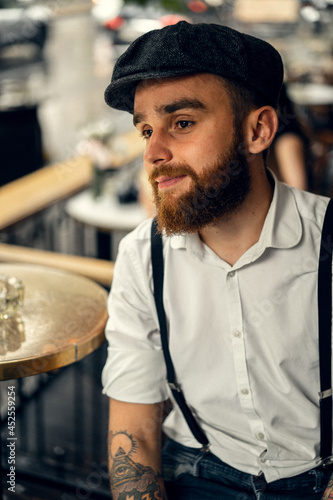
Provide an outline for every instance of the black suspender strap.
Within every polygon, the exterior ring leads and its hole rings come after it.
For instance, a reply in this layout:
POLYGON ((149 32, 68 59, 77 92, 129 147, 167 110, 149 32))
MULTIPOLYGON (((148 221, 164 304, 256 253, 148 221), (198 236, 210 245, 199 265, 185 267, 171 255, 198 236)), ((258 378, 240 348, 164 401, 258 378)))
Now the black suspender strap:
POLYGON ((154 295, 160 328, 162 347, 166 365, 168 383, 174 398, 178 405, 192 433, 198 442, 203 445, 203 450, 207 452, 209 445, 209 441, 199 425, 187 404, 180 386, 176 380, 175 372, 169 350, 166 317, 163 302, 163 290, 164 272, 162 236, 157 230, 157 223, 155 218, 152 223, 151 234, 151 250, 154 290, 154 295))
POLYGON ((321 390, 319 394, 320 399, 321 450, 320 455, 323 460, 328 459, 332 454, 332 352, 332 253, 333 243, 332 239, 333 235, 333 199, 328 204, 323 226, 322 232, 318 273, 318 310, 319 332, 319 352, 320 374, 320 384, 321 390))

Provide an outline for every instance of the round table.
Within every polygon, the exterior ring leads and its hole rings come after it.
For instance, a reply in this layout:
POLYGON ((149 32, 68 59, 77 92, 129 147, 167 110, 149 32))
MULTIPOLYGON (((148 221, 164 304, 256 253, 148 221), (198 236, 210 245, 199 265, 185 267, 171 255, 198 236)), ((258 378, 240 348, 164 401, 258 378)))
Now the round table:
POLYGON ((81 359, 95 350, 105 341, 104 330, 107 319, 107 292, 99 285, 87 278, 76 274, 37 265, 15 264, 0 264, 0 273, 20 278, 25 286, 24 304, 20 313, 14 317, 0 321, 0 380, 14 379, 51 371, 65 366, 81 359))
POLYGON ((71 198, 66 204, 66 211, 68 215, 76 224, 75 226, 76 230, 81 227, 82 234, 76 235, 75 242, 80 241, 79 248, 74 243, 75 252, 78 252, 84 248, 84 232, 86 227, 92 227, 96 231, 97 239, 97 257, 106 260, 116 260, 119 243, 122 238, 147 218, 147 214, 144 208, 138 202, 128 203, 120 203, 115 195, 111 194, 107 195, 105 194, 95 199, 92 194, 91 190, 86 190, 71 198))
POLYGON ((120 204, 115 195, 104 195, 96 199, 93 196, 91 190, 86 190, 71 198, 66 204, 66 210, 69 216, 81 223, 92 226, 105 231, 131 231, 144 220, 148 217, 143 207, 137 202, 124 204, 120 204))

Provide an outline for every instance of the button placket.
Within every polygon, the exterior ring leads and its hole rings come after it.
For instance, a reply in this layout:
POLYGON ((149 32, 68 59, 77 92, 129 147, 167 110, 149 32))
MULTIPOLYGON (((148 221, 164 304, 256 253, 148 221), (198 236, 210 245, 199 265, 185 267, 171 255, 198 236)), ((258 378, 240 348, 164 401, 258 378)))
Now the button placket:
POLYGON ((259 447, 262 448, 267 451, 267 439, 268 439, 266 431, 261 420, 256 413, 256 418, 250 420, 250 424, 253 436, 254 436, 256 440, 259 447))
POLYGON ((265 449, 259 456, 258 462, 261 464, 265 464, 267 461, 266 454, 267 456, 267 449, 265 449))
POLYGON ((236 380, 240 404, 242 409, 246 415, 253 435, 257 441, 259 448, 266 447, 265 440, 265 435, 263 425, 254 407, 254 403, 251 389, 245 345, 245 339, 243 328, 243 317, 239 283, 240 271, 236 272, 232 271, 226 281, 228 301, 228 305, 230 325, 231 332, 234 364, 235 368, 236 380), (257 438, 260 432, 261 439, 257 438))
POLYGON ((230 271, 227 277, 228 307, 232 340, 233 354, 238 392, 242 407, 246 412, 252 405, 251 400, 249 379, 248 376, 245 349, 243 330, 243 319, 240 296, 238 276, 238 272, 230 271))

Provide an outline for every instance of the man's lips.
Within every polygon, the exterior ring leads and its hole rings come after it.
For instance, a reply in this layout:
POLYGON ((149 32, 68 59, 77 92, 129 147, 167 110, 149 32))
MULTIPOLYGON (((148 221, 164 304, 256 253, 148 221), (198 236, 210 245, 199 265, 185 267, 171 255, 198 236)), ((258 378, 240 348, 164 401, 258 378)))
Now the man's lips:
POLYGON ((155 179, 158 184, 159 189, 165 189, 174 186, 183 180, 186 176, 187 175, 182 175, 178 176, 160 176, 155 179))

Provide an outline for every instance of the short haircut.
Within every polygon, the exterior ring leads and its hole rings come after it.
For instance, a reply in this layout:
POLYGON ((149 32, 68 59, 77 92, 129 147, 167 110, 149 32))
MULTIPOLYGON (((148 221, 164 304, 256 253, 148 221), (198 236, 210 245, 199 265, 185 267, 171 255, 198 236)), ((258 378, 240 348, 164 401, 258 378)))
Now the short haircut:
MULTIPOLYGON (((217 76, 230 98, 234 121, 234 125, 235 129, 242 131, 244 121, 251 111, 258 109, 268 104, 267 101, 262 94, 238 81, 227 79, 217 76)), ((268 149, 263 151, 263 159, 266 168, 267 166, 268 149)))

